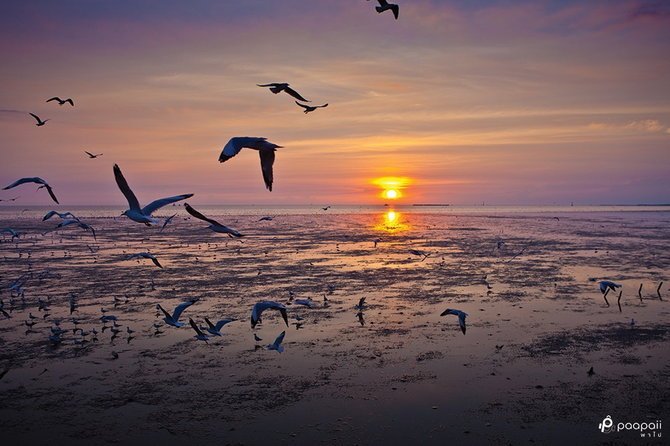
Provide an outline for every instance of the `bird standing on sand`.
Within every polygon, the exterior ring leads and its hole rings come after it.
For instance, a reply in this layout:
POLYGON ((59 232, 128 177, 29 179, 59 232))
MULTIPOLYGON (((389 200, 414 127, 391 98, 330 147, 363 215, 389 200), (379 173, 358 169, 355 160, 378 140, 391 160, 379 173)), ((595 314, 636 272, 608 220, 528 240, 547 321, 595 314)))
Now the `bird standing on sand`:
POLYGON ((194 209, 187 203, 185 203, 185 207, 188 213, 194 217, 207 222, 210 223, 209 227, 212 231, 220 233, 224 233, 229 235, 229 237, 242 237, 244 235, 233 229, 221 224, 215 220, 207 218, 202 214, 194 209))
POLYGON ((378 0, 379 5, 381 5, 375 8, 377 12, 381 14, 382 13, 388 10, 392 11, 395 18, 397 20, 399 16, 399 6, 396 4, 390 4, 385 0, 378 0))
POLYGON ((70 98, 68 98, 64 100, 59 97, 52 97, 46 101, 47 103, 53 101, 57 101, 59 104, 61 106, 67 103, 68 103, 73 107, 74 107, 74 103, 72 99, 70 98))
POLYGON ((25 183, 34 183, 42 185, 38 187, 38 190, 42 188, 46 188, 53 201, 59 204, 58 200, 55 195, 50 185, 44 180, 38 177, 26 177, 22 178, 3 188, 3 190, 7 190, 15 187, 25 183))
POLYGON ((261 314, 267 309, 271 309, 276 310, 280 312, 284 320, 287 327, 289 326, 288 321, 287 309, 284 305, 273 301, 262 301, 255 304, 252 309, 251 318, 251 327, 253 328, 260 322, 261 318, 261 314))
POLYGON ((272 191, 273 179, 273 166, 275 159, 275 150, 283 147, 267 141, 265 137, 232 137, 224 147, 219 157, 219 162, 222 163, 237 155, 243 148, 258 150, 260 159, 263 177, 266 187, 270 191, 272 191))
POLYGON ((169 204, 189 198, 194 194, 186 194, 159 199, 152 202, 143 208, 141 208, 138 200, 133 192, 130 188, 118 165, 115 164, 113 168, 116 183, 128 202, 130 208, 121 214, 139 223, 143 223, 148 226, 159 222, 150 215, 155 211, 169 204))
POLYGON ((313 106, 302 104, 297 101, 295 101, 296 104, 304 109, 304 113, 307 114, 314 111, 318 108, 324 108, 328 106, 328 102, 323 105, 317 106, 313 106))
POLYGON ((303 97, 296 91, 290 87, 288 83, 271 83, 267 84, 257 84, 257 86, 262 87, 268 87, 272 93, 277 94, 283 91, 288 94, 294 98, 303 102, 311 102, 303 97))
POLYGON ((440 314, 440 316, 450 315, 454 315, 458 316, 459 324, 460 328, 464 335, 466 334, 466 325, 465 321, 468 314, 460 310, 452 309, 446 309, 445 311, 440 314))
POLYGON ((42 120, 40 117, 32 113, 28 113, 37 121, 36 126, 44 126, 49 119, 42 120))

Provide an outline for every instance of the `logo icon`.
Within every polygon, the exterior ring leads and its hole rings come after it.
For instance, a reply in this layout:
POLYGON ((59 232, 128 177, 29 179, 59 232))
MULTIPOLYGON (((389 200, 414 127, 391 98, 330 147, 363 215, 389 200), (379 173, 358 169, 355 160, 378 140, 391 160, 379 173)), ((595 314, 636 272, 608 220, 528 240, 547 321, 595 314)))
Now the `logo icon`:
POLYGON ((613 429, 613 421, 610 415, 608 415, 598 426, 602 433, 610 433, 613 429))

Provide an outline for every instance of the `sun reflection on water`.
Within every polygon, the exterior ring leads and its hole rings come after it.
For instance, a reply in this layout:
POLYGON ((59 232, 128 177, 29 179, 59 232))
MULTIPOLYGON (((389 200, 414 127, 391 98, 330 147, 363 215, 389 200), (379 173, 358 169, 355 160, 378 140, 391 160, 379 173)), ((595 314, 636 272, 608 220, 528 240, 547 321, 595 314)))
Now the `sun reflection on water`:
POLYGON ((403 216, 400 212, 393 210, 388 210, 381 215, 381 219, 375 227, 376 230, 378 230, 392 233, 397 232, 405 231, 411 228, 410 226, 403 217, 403 216))

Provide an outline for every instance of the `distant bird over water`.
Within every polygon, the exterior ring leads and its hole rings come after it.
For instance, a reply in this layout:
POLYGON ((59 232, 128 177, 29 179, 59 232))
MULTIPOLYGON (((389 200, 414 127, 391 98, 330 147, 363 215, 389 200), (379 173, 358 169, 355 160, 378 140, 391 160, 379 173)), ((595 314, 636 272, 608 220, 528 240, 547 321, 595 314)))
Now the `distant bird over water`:
POLYGON ((149 259, 158 267, 162 269, 163 268, 156 257, 153 255, 147 252, 143 252, 139 253, 133 254, 128 257, 128 260, 143 258, 145 259, 149 259))
POLYGON ((395 18, 397 20, 399 16, 399 6, 396 4, 390 4, 385 0, 378 0, 379 6, 376 7, 376 11, 381 14, 382 13, 388 10, 392 11, 395 18))
POLYGON ((268 84, 257 84, 257 86, 262 87, 268 87, 272 93, 277 94, 283 91, 288 94, 294 98, 299 100, 303 102, 311 102, 303 97, 296 91, 290 87, 288 83, 270 83, 268 84))
POLYGON ((275 150, 283 147, 267 141, 265 137, 232 137, 224 147, 219 157, 219 162, 223 163, 236 155, 244 148, 254 149, 259 151, 261 165, 263 177, 266 187, 270 191, 272 191, 273 179, 273 166, 275 159, 275 150))
POLYGON ((62 219, 66 219, 70 218, 74 220, 78 220, 78 219, 75 215, 70 212, 59 213, 59 212, 52 210, 45 214, 44 216, 42 220, 42 221, 46 221, 53 217, 53 216, 57 216, 61 218, 62 219))
POLYGON ((103 153, 95 154, 91 153, 87 151, 83 151, 89 156, 90 159, 94 159, 98 157, 103 155, 103 153))
POLYGON ((38 187, 38 190, 42 188, 46 188, 53 201, 59 204, 59 203, 50 185, 44 180, 38 177, 25 177, 27 178, 22 178, 3 188, 3 190, 7 190, 15 187, 25 183, 34 183, 42 185, 38 187))
POLYGON ((328 102, 323 105, 317 106, 313 106, 302 104, 297 101, 295 101, 296 104, 304 109, 304 113, 307 114, 314 111, 318 108, 324 108, 328 106, 328 102))
POLYGON ((233 229, 221 224, 215 220, 207 218, 202 214, 194 209, 187 203, 185 203, 185 207, 188 213, 194 217, 207 222, 210 223, 209 229, 215 232, 228 234, 231 238, 234 237, 241 237, 244 235, 233 229))
POLYGON ((57 101, 59 104, 61 106, 67 103, 68 103, 72 106, 74 106, 74 103, 72 99, 70 98, 68 98, 64 100, 59 97, 52 97, 46 101, 47 103, 53 101, 57 101))
POLYGON ((140 205, 138 200, 133 192, 130 188, 118 165, 115 164, 113 168, 115 179, 119 188, 128 202, 130 208, 122 213, 132 220, 139 223, 143 223, 148 226, 159 222, 150 215, 155 211, 169 204, 189 198, 194 194, 186 194, 159 199, 152 202, 140 210, 140 205))
POLYGON ((40 117, 32 113, 29 113, 37 122, 36 126, 44 126, 49 119, 42 120, 40 117))
POLYGON ((445 311, 440 314, 440 316, 450 315, 454 315, 458 316, 459 324, 460 328, 464 335, 466 334, 466 325, 465 321, 468 314, 460 310, 452 309, 446 309, 445 311))

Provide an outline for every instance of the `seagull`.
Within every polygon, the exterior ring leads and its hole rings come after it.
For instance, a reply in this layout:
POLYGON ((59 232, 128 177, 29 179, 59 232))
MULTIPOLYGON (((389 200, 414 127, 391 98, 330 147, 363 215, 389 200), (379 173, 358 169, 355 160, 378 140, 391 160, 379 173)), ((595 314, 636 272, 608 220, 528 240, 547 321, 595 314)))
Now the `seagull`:
POLYGON ((61 107, 63 105, 66 103, 70 103, 71 106, 74 106, 74 103, 72 99, 70 98, 64 100, 59 97, 52 97, 46 101, 47 103, 53 101, 57 101, 61 107))
POLYGON ((95 240, 97 241, 97 239, 95 231, 93 227, 76 219, 74 220, 69 220, 69 219, 63 221, 57 225, 57 228, 67 227, 68 226, 74 224, 78 225, 81 229, 83 229, 87 231, 91 231, 93 235, 95 240))
POLYGON ((5 201, 9 201, 14 202, 19 198, 21 197, 18 196, 13 198, 7 199, 0 199, 0 202, 5 201))
POLYGON ((262 87, 269 87, 272 93, 277 94, 283 91, 288 94, 294 98, 299 100, 303 102, 311 102, 303 97, 293 89, 289 85, 288 83, 270 83, 268 84, 257 84, 257 86, 262 87))
POLYGON ((309 308, 313 308, 314 304, 311 299, 295 299, 294 302, 295 304, 305 306, 309 308))
POLYGON ((26 177, 22 178, 3 188, 3 190, 7 190, 15 187, 25 183, 34 183, 42 185, 38 187, 38 190, 42 188, 46 188, 49 194, 55 203, 59 204, 59 203, 50 185, 44 180, 38 177, 26 177))
POLYGON ((273 344, 271 344, 267 345, 267 349, 270 350, 275 350, 279 353, 284 352, 284 347, 280 344, 282 343, 285 336, 285 331, 283 331, 275 340, 273 344))
POLYGON ((271 221, 275 218, 271 216, 263 216, 265 217, 261 217, 258 221, 271 221))
POLYGON ((103 153, 95 154, 93 154, 87 151, 83 151, 89 156, 90 159, 94 159, 98 157, 103 155, 103 153))
POLYGON ((390 4, 385 0, 378 0, 378 3, 381 5, 376 7, 376 11, 381 14, 382 13, 388 10, 392 11, 395 18, 397 21, 399 14, 399 6, 396 4, 390 4))
POLYGON ((326 211, 330 208, 331 208, 330 204, 329 206, 323 207, 322 210, 326 211))
POLYGON ((324 108, 328 106, 328 102, 323 105, 317 106, 313 106, 302 104, 297 101, 294 102, 300 107, 304 108, 304 113, 307 114, 314 111, 319 108, 324 108))
POLYGON ((241 237, 244 235, 233 229, 221 224, 214 220, 206 217, 194 209, 187 203, 185 203, 185 207, 188 213, 197 218, 204 221, 211 223, 209 227, 212 231, 220 233, 225 233, 229 235, 229 237, 241 237))
POLYGON ((130 188, 118 165, 116 163, 113 168, 116 181, 119 188, 127 200, 130 208, 122 213, 132 220, 139 223, 143 223, 148 226, 159 223, 150 215, 155 211, 166 205, 192 197, 194 194, 186 194, 159 199, 152 202, 143 208, 141 208, 138 200, 130 188))
POLYGON ((205 316, 205 321, 208 325, 207 331, 211 334, 215 336, 222 336, 220 332, 221 328, 227 324, 233 322, 233 320, 231 319, 224 319, 219 321, 215 324, 214 324, 206 317, 205 316))
POLYGON ((465 320, 468 314, 460 310, 450 309, 446 309, 445 311, 440 314, 440 316, 450 315, 454 315, 458 316, 459 324, 460 328, 464 335, 465 335, 466 331, 466 325, 465 320))
POLYGON ((254 340, 257 342, 263 341, 262 340, 262 338, 258 337, 256 333, 254 333, 253 336, 254 336, 254 340))
POLYGON ((127 259, 129 260, 136 259, 140 258, 151 259, 154 264, 159 268, 163 268, 156 257, 153 255, 147 252, 140 252, 142 253, 138 253, 130 255, 127 259))
POLYGON ((590 376, 594 375, 595 374, 593 366, 587 371, 587 375, 590 376))
POLYGON ((431 254, 432 253, 426 253, 422 251, 415 249, 410 249, 409 252, 410 254, 423 257, 424 258, 420 261, 422 262, 426 260, 431 254))
POLYGON ((179 322, 179 319, 184 310, 190 306, 195 302, 189 301, 180 304, 175 308, 171 316, 160 304, 157 304, 157 308, 163 312, 165 316, 163 319, 167 324, 178 328, 184 326, 184 323, 179 322))
POLYGON ((196 333, 196 334, 195 338, 206 342, 208 341, 208 336, 204 334, 201 330, 193 320, 193 319, 189 318, 189 323, 196 333))
POLYGON ((29 113, 37 122, 36 126, 44 126, 49 119, 42 120, 36 115, 32 113, 29 113))
POLYGON ((78 220, 78 219, 75 215, 70 212, 60 213, 56 211, 52 210, 51 210, 43 217, 42 221, 45 221, 56 215, 62 219, 66 219, 70 218, 74 220, 78 220))
POLYGON ((600 291, 604 294, 609 291, 607 290, 616 291, 616 287, 617 288, 621 287, 621 285, 610 281, 600 281, 599 283, 600 291))
POLYGON ((270 142, 265 137, 232 137, 224 147, 219 157, 219 162, 222 163, 235 156, 244 148, 254 149, 259 151, 262 172, 264 181, 267 189, 272 192, 273 176, 273 166, 275 159, 275 152, 277 148, 283 148, 283 147, 270 142))
POLYGON ((360 298, 359 302, 354 308, 361 310, 365 307, 365 303, 366 297, 361 297, 363 298, 360 298))
POLYGON ((278 310, 281 314, 288 328, 288 319, 287 310, 285 306, 279 303, 272 301, 262 301, 257 303, 253 307, 251 315, 251 325, 253 329, 256 326, 260 320, 262 312, 267 309, 271 309, 278 310))
POLYGON ((162 232, 165 228, 172 220, 177 214, 173 214, 172 216, 166 218, 159 232, 162 232))
POLYGON ((15 230, 11 228, 7 227, 8 228, 4 228, 0 229, 0 233, 7 233, 11 235, 12 236, 12 240, 13 242, 14 238, 18 238, 20 237, 20 233, 15 230))

